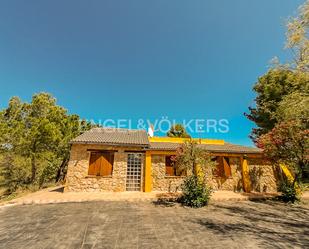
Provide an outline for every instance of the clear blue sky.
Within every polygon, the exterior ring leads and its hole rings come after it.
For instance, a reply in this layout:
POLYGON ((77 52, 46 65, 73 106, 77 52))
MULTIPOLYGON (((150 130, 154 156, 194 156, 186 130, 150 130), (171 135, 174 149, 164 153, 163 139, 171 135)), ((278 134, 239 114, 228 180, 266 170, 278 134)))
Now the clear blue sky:
POLYGON ((58 99, 58 103, 70 111, 88 119, 129 118, 136 120, 140 118, 151 119, 166 117, 178 120, 196 118, 229 119, 230 131, 224 134, 203 134, 204 137, 215 137, 242 144, 251 144, 248 134, 253 126, 243 115, 249 105, 253 104, 254 94, 251 89, 258 77, 267 71, 270 59, 277 55, 283 62, 289 54, 283 49, 285 40, 285 23, 288 16, 295 15, 298 7, 304 0, 196 0, 192 1, 174 0, 167 1, 125 0, 29 0, 25 1, 5 0, 0 3, 0 108, 5 108, 10 97, 16 95, 25 100, 30 100, 32 94, 42 91, 50 92, 58 99))

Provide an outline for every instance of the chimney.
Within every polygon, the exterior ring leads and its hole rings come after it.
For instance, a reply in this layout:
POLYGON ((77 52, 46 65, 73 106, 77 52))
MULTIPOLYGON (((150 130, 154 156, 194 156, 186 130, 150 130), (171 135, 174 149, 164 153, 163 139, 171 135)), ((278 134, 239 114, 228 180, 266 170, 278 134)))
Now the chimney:
POLYGON ((148 129, 148 135, 149 137, 153 137, 154 135, 154 128, 152 124, 151 124, 148 129))

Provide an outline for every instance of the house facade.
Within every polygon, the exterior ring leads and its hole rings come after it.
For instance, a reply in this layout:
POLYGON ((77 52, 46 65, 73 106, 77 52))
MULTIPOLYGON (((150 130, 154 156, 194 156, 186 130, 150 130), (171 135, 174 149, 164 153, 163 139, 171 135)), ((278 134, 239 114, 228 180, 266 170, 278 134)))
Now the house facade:
MULTIPOLYGON (((98 191, 112 191, 116 192, 127 191, 142 191, 146 192, 157 191, 172 192, 180 190, 180 186, 185 178, 184 172, 179 172, 170 158, 176 154, 176 150, 187 140, 182 138, 148 137, 145 130, 134 130, 107 128, 94 128, 72 140, 71 152, 65 187, 65 191, 93 192, 98 191)), ((208 184, 215 190, 271 192, 277 192, 278 175, 275 167, 264 158, 261 150, 254 148, 231 144, 222 140, 204 139, 197 139, 198 146, 208 151, 217 162, 216 168, 209 170, 206 175, 208 184)))

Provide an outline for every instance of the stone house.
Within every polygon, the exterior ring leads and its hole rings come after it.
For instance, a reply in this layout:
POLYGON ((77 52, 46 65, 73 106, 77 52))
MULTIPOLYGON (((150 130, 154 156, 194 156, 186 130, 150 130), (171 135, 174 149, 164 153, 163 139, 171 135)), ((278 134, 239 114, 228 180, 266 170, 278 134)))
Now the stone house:
MULTIPOLYGON (((146 131, 108 128, 94 128, 72 140, 71 153, 66 180, 65 191, 82 191, 86 192, 95 191, 142 191, 146 192, 155 191, 179 191, 185 176, 177 171, 171 160, 171 156, 176 155, 176 150, 187 139, 162 137, 148 137, 146 131)), ((208 151, 217 162, 217 166, 207 176, 207 181, 213 189, 218 190, 272 192, 277 191, 277 177, 276 168, 263 158, 262 150, 255 148, 231 144, 223 140, 205 139, 197 139, 198 145, 208 151)))

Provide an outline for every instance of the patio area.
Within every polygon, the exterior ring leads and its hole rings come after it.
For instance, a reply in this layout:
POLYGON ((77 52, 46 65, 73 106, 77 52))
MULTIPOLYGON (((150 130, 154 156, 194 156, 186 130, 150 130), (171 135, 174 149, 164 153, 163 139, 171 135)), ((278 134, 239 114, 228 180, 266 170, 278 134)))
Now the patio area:
POLYGON ((126 201, 95 201, 91 202, 35 205, 20 205, 0 208, 0 243, 3 248, 61 248, 65 249, 88 248, 144 248, 253 248, 309 248, 309 228, 308 224, 309 210, 309 204, 288 205, 272 201, 215 202, 206 207, 198 209, 186 208, 177 204, 169 205, 154 202, 126 201))
MULTIPOLYGON (((104 201, 153 201, 171 199, 175 199, 180 193, 152 192, 147 193, 143 192, 63 192, 63 186, 59 186, 41 190, 0 204, 1 205, 12 205, 35 204, 61 203, 72 202, 104 201)), ((216 191, 212 193, 211 202, 230 201, 241 201, 261 199, 270 199, 277 196, 277 193, 238 193, 230 191, 216 191)), ((309 198, 309 193, 304 195, 309 198)))

